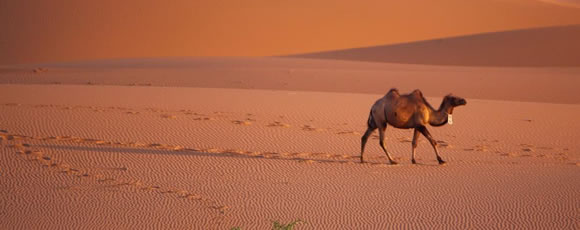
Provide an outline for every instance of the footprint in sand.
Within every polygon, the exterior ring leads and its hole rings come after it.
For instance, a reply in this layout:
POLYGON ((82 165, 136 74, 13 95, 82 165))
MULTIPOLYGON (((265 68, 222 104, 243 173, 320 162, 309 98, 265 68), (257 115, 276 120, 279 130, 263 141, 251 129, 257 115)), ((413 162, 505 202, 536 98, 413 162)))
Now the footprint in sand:
POLYGON ((309 125, 303 125, 302 128, 302 130, 307 131, 316 131, 318 132, 323 131, 325 130, 321 128, 317 128, 313 126, 309 125))
POLYGON ((290 127, 290 124, 283 123, 278 121, 275 121, 267 125, 269 127, 281 127, 286 128, 290 127))
POLYGON ((216 118, 210 117, 196 117, 198 118, 194 118, 193 120, 202 121, 211 121, 216 120, 216 118))
POLYGON ((151 86, 154 84, 150 83, 131 83, 127 85, 131 86, 151 86))
POLYGON ((400 137, 398 138, 399 142, 404 143, 411 143, 412 141, 412 139, 407 137, 400 137))
POLYGON ((192 115, 195 113, 193 111, 189 110, 183 110, 185 109, 178 111, 182 113, 185 115, 192 115))
POLYGON ((437 142, 438 146, 445 148, 452 148, 454 147, 445 141, 440 141, 442 140, 438 141, 437 142))
POLYGON ((34 68, 32 71, 33 73, 38 74, 46 72, 48 72, 48 69, 47 68, 37 67, 39 68, 34 68))
POLYGON ((248 126, 252 124, 252 122, 251 121, 243 120, 235 120, 231 122, 234 124, 248 126))
POLYGON ((466 151, 471 151, 486 152, 490 149, 487 148, 490 146, 484 145, 476 145, 472 148, 464 149, 466 151))
POLYGON ((515 153, 511 152, 504 152, 499 154, 501 155, 499 156, 511 157, 515 157, 519 156, 515 153))
POLYGON ((146 111, 153 112, 163 112, 163 110, 154 108, 145 108, 146 111))
POLYGON ((169 114, 165 114, 161 115, 162 118, 171 119, 176 119, 177 117, 177 116, 169 114))
POLYGON ((336 134, 343 135, 361 135, 359 132, 355 131, 341 131, 336 134))
POLYGON ((520 149, 525 152, 534 152, 534 149, 527 147, 525 148, 520 149))

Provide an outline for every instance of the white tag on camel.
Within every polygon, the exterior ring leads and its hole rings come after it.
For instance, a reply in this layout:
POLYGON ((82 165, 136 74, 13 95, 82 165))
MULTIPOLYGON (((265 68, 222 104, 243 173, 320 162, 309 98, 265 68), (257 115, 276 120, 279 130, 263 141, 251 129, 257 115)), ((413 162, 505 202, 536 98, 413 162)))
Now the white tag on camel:
POLYGON ((453 123, 452 115, 450 114, 448 114, 448 124, 452 125, 453 123))

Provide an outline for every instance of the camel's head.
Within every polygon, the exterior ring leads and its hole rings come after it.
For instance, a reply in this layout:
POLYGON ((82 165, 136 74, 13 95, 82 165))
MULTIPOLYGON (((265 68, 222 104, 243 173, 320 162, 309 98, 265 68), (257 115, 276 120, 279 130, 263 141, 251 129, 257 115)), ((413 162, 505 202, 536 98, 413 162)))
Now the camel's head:
POLYGON ((453 107, 461 106, 466 104, 467 103, 465 99, 451 94, 445 96, 444 101, 448 103, 453 107))

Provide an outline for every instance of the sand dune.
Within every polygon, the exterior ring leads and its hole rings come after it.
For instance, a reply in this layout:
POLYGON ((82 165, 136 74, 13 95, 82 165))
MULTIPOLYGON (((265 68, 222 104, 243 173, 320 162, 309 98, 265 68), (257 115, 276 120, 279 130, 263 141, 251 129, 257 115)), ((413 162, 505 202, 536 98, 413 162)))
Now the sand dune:
POLYGON ((351 61, 267 57, 263 58, 151 58, 8 66, 0 68, 0 219, 3 228, 17 229, 102 227, 128 229, 161 228, 192 229, 269 229, 274 221, 285 223, 304 220, 296 229, 480 228, 575 229, 579 226, 580 192, 580 152, 579 135, 580 97, 577 93, 579 67, 470 67, 375 63, 351 61), (387 148, 399 165, 389 165, 379 146, 377 133, 371 136, 364 156, 369 163, 359 164, 360 135, 365 131, 369 107, 391 87, 398 87, 403 93, 420 87, 432 105, 437 105, 443 95, 452 92, 467 99, 469 104, 454 111, 454 124, 430 129, 447 164, 440 167, 430 146, 422 137, 417 150, 417 166, 410 163, 412 130, 387 129, 387 148))
POLYGON ((296 229, 580 229, 580 93, 580 13, 575 0, 431 1, 353 1, 341 0, 305 1, 185 1, 166 5, 155 1, 121 2, 108 0, 96 2, 15 1, 0 5, 0 140, 0 229, 270 229, 277 223, 297 223, 296 229), (420 88, 428 101, 436 107, 449 92, 467 99, 467 105, 454 109, 452 126, 428 127, 446 164, 439 165, 430 143, 420 136, 415 157, 417 164, 410 163, 413 130, 386 128, 386 148, 398 164, 389 165, 375 131, 366 145, 365 164, 360 161, 361 135, 366 129, 370 106, 393 87, 404 93, 420 88), (180 55, 201 55, 206 57, 176 57, 180 55))
MULTIPOLYGON (((342 93, 162 87, 52 85, 0 85, 1 155, 0 219, 7 228, 44 228, 102 226, 113 228, 163 228, 228 229, 239 225, 243 229, 263 229, 271 227, 274 220, 286 223, 299 219, 306 221, 298 229, 347 228, 578 228, 580 156, 578 150, 579 106, 468 99, 468 106, 455 110, 455 125, 430 129, 440 144, 443 158, 450 162, 444 166, 437 166, 432 150, 424 138, 419 142, 417 165, 410 165, 410 130, 387 130, 387 146, 400 165, 389 166, 373 135, 367 149, 368 164, 358 164, 360 132, 364 131, 368 107, 381 95, 342 93)), ((441 99, 429 97, 433 105, 441 99)))
POLYGON ((576 0, 538 0, 545 3, 557 4, 556 5, 567 7, 578 8, 580 8, 580 2, 576 0))
POLYGON ((292 58, 162 58, 107 60, 82 62, 11 66, 0 68, 0 84, 49 84, 104 85, 186 87, 250 89, 358 93, 383 94, 392 87, 397 87, 404 92, 419 88, 428 96, 442 96, 451 93, 470 98, 500 100, 576 104, 580 103, 580 97, 577 93, 577 85, 580 85, 580 68, 576 67, 525 68, 467 67, 396 64, 292 58), (44 68, 43 72, 33 72, 39 68, 44 68))
POLYGON ((151 0, 124 2, 105 0, 97 2, 78 2, 71 4, 65 0, 55 2, 37 1, 7 1, 0 9, 0 25, 3 35, 0 44, 0 65, 45 62, 104 59, 127 57, 190 56, 262 56, 281 55, 397 43, 486 32, 545 26, 576 24, 580 23, 579 9, 531 0, 503 0, 481 1, 447 0, 417 2, 394 0, 352 2, 348 0, 286 1, 255 0, 249 1, 182 1, 166 4, 151 0))
POLYGON ((364 61, 414 64, 470 66, 532 66, 536 67, 559 66, 580 66, 580 29, 580 25, 563 26, 506 31, 437 39, 417 42, 331 51, 292 55, 296 57, 364 61))

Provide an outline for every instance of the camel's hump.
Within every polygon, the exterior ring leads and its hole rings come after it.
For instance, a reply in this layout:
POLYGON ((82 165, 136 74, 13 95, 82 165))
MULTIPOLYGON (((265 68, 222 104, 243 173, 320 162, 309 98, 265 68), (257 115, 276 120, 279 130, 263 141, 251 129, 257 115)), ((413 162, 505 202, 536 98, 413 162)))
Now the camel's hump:
POLYGON ((388 92, 387 94, 389 94, 393 93, 399 95, 399 92, 397 88, 391 88, 388 92))
POLYGON ((412 94, 410 95, 415 95, 420 97, 424 97, 423 96, 422 92, 418 89, 416 89, 410 93, 412 94))

